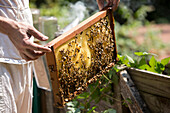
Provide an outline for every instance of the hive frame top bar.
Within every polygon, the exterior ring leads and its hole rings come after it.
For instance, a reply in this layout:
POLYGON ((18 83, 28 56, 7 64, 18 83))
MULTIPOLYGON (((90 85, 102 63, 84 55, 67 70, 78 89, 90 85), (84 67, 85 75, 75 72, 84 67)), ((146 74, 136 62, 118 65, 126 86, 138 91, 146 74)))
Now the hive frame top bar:
POLYGON ((108 8, 105 8, 102 10, 98 12, 81 23, 75 27, 74 27, 70 30, 64 33, 60 36, 53 40, 46 45, 49 47, 53 47, 51 48, 55 49, 66 42, 73 38, 75 36, 83 31, 88 28, 95 23, 99 21, 99 20, 107 15, 108 10, 113 10, 109 8, 111 7, 106 7, 108 8))

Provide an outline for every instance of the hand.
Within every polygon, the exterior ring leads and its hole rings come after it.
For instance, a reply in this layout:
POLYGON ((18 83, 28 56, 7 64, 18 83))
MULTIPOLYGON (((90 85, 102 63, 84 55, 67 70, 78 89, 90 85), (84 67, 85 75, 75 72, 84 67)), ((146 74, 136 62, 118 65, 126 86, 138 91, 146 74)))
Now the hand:
MULTIPOLYGON (((119 4, 120 0, 105 0, 107 1, 107 5, 105 6, 112 6, 112 10, 115 11, 117 8, 119 4)), ((101 11, 104 7, 104 0, 97 0, 98 6, 101 11)))
POLYGON ((27 61, 31 60, 35 60, 36 59, 42 55, 46 52, 50 52, 51 50, 50 48, 39 45, 30 41, 31 36, 33 36, 38 39, 42 41, 46 41, 48 38, 38 31, 32 26, 25 23, 17 22, 13 21, 11 24, 10 22, 11 26, 8 32, 8 36, 18 50, 22 58, 26 60, 27 61))

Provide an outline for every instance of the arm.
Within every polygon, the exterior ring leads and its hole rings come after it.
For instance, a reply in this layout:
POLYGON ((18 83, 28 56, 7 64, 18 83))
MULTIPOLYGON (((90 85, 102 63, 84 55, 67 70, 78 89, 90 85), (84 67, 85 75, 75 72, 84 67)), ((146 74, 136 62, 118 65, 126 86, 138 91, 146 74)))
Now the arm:
POLYGON ((42 41, 46 41, 48 38, 38 31, 32 26, 25 23, 19 22, 17 22, 13 20, 6 18, 0 16, 0 32, 7 35, 18 50, 22 58, 28 61, 30 60, 34 60, 36 59, 42 55, 46 52, 50 52, 52 50, 47 47, 42 46, 34 43, 29 40, 31 36, 33 36, 38 39, 42 41))
MULTIPOLYGON (((107 1, 107 5, 105 6, 112 6, 112 10, 115 11, 117 8, 119 4, 120 0, 105 0, 107 1)), ((97 0, 98 6, 101 11, 104 7, 104 0, 97 0)))

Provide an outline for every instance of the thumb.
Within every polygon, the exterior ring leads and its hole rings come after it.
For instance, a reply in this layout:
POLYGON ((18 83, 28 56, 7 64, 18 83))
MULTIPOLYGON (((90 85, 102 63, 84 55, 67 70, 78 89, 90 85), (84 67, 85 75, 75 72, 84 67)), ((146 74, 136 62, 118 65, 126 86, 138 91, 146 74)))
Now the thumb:
POLYGON ((28 30, 28 34, 33 35, 33 36, 41 41, 45 41, 48 40, 48 37, 44 35, 33 27, 30 27, 28 30))

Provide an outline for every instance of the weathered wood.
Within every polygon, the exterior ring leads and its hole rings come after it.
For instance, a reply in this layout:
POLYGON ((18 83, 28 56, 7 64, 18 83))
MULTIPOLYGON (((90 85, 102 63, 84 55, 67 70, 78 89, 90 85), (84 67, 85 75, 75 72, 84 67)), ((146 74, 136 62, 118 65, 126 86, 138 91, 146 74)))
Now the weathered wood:
POLYGON ((142 97, 145 101, 147 105, 151 112, 152 113, 170 113, 170 99, 162 97, 147 93, 140 91, 140 93, 142 97))
POLYGON ((42 89, 46 89, 44 90, 50 91, 51 90, 49 80, 48 81, 48 76, 43 62, 43 58, 41 57, 38 58, 38 59, 34 61, 34 71, 35 73, 34 74, 36 81, 38 87, 42 89))
POLYGON ((46 58, 48 62, 47 62, 49 69, 49 71, 51 78, 52 87, 53 91, 52 89, 53 93, 54 101, 55 105, 53 106, 58 106, 59 107, 63 105, 60 105, 63 101, 61 97, 60 98, 59 89, 60 85, 59 87, 60 83, 59 85, 59 78, 57 72, 56 61, 55 57, 54 52, 50 52, 46 54, 46 58))
POLYGON ((127 103, 129 108, 131 112, 132 113, 149 113, 149 111, 145 103, 141 97, 136 87, 135 88, 135 84, 134 84, 126 70, 122 70, 124 71, 121 71, 119 75, 120 75, 120 80, 121 94, 123 98, 127 103), (131 101, 131 102, 126 101, 128 99, 132 100, 131 101))
POLYGON ((155 73, 143 70, 136 69, 132 68, 128 68, 127 70, 131 77, 134 83, 137 87, 142 97, 145 101, 149 109, 152 113, 169 113, 170 111, 170 77, 165 75, 155 73))
POLYGON ((147 93, 168 98, 170 99, 170 76, 168 76, 164 75, 151 72, 150 72, 143 70, 136 69, 132 68, 128 68, 127 70, 128 72, 132 78, 132 79, 139 90, 147 93))

